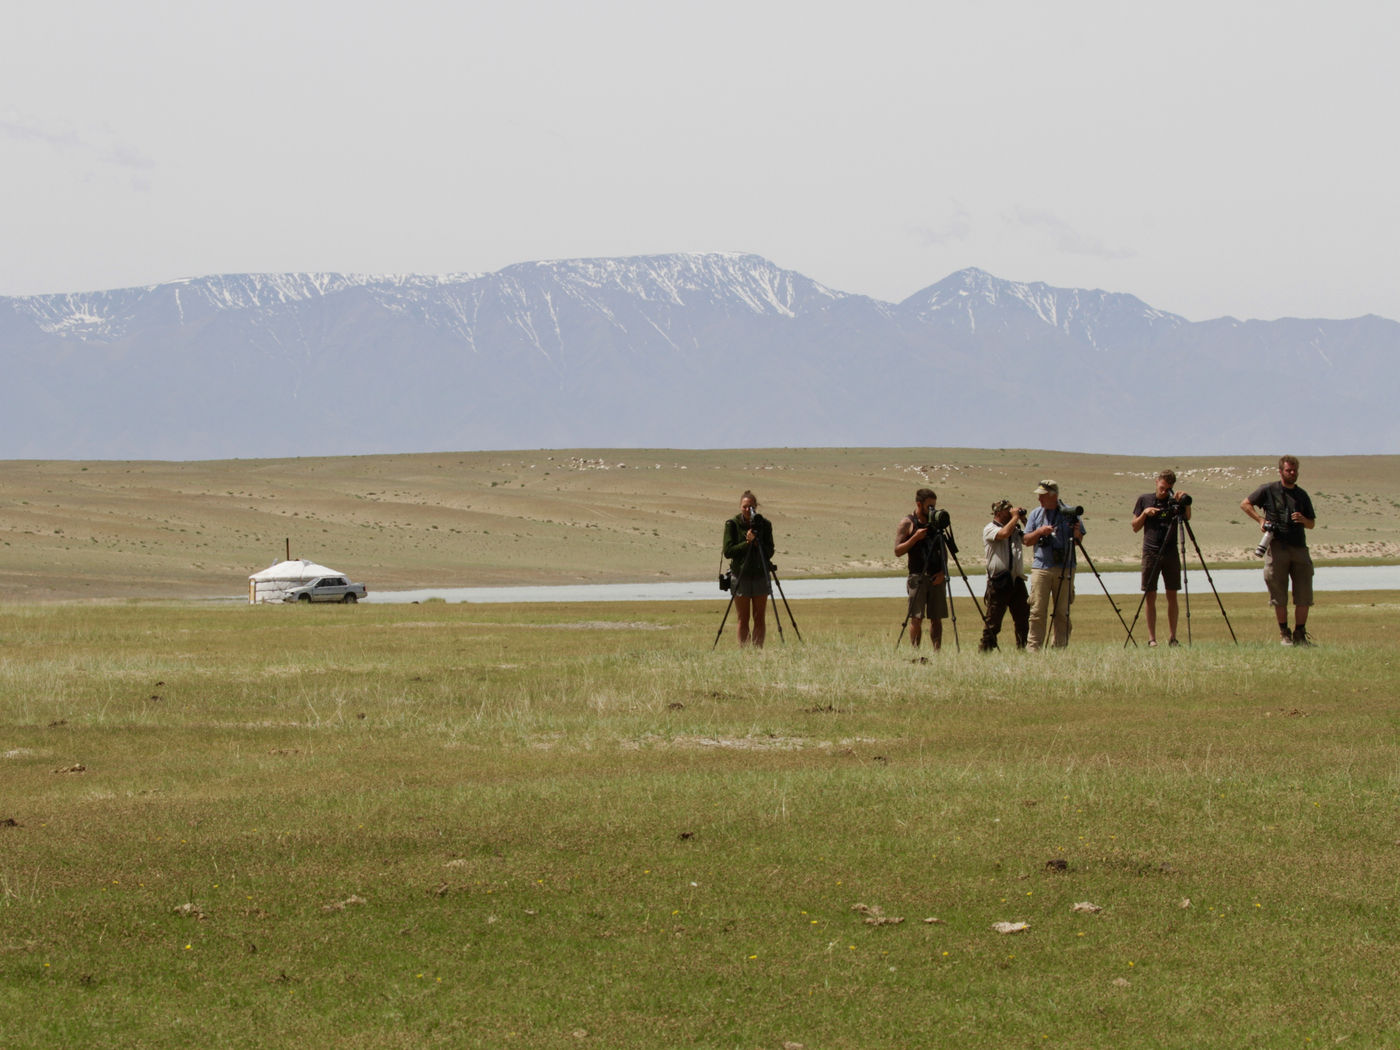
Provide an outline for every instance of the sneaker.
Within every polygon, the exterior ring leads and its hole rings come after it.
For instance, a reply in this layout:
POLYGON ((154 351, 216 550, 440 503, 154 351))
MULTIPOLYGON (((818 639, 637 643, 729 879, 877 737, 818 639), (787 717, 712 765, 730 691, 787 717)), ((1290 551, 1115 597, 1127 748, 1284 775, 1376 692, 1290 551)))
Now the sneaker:
POLYGON ((1304 647, 1314 647, 1314 644, 1309 637, 1303 625, 1299 625, 1295 627, 1292 636, 1292 644, 1304 647))
POLYGON ((1286 624, 1279 624, 1280 636, 1280 644, 1286 646, 1292 646, 1294 643, 1294 638, 1286 624))

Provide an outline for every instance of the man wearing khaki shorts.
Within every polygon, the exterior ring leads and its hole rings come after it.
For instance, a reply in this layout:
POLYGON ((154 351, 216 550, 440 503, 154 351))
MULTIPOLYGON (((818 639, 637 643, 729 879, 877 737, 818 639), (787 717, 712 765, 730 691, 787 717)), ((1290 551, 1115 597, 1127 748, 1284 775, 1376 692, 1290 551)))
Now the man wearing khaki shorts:
POLYGON ((894 552, 896 557, 908 556, 908 573, 907 582, 909 634, 911 645, 917 649, 921 641, 921 626, 924 620, 928 620, 931 648, 941 650, 942 620, 948 616, 946 597, 946 562, 939 534, 933 524, 937 497, 932 489, 922 488, 917 490, 915 512, 902 518, 897 528, 894 552))
POLYGON ((1313 600, 1313 566, 1307 546, 1306 531, 1316 526, 1315 512, 1308 494, 1296 484, 1299 471, 1299 459, 1292 455, 1283 455, 1278 462, 1280 481, 1260 486, 1241 502, 1241 509, 1260 525, 1268 540, 1264 576, 1278 625, 1282 645, 1312 647, 1312 642, 1305 627, 1313 600), (1287 604, 1290 583, 1292 587, 1296 618, 1296 627, 1289 632, 1287 604))

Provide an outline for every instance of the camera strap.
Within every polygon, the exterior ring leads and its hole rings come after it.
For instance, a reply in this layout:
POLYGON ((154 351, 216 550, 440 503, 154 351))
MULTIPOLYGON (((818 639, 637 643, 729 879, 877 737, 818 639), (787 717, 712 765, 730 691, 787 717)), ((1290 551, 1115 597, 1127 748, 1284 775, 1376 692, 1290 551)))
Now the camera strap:
POLYGON ((1273 520, 1280 530, 1287 532, 1292 530, 1293 524, 1291 515, 1297 508, 1296 500, 1292 498, 1288 489, 1280 482, 1276 482, 1270 491, 1270 509, 1273 513, 1273 520))
POLYGON ((1052 524, 1053 531, 1050 538, 1051 544, 1052 562, 1054 566, 1061 567, 1074 564, 1073 519, 1063 513, 1061 506, 1055 508, 1052 524))

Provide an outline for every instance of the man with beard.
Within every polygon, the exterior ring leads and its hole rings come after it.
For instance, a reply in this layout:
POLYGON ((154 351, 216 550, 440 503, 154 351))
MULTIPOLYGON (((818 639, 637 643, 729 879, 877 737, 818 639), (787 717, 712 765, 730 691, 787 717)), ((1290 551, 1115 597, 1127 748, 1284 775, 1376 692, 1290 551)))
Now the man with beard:
POLYGON ((942 620, 948 616, 946 597, 946 561, 940 534, 934 523, 937 496, 932 489, 922 488, 917 490, 915 512, 902 518, 897 528, 894 552, 896 557, 908 556, 908 574, 907 581, 909 633, 911 645, 916 648, 920 646, 922 621, 928 619, 931 648, 941 650, 942 620))
POLYGON ((1279 628, 1281 644, 1309 647, 1313 644, 1305 628, 1313 598, 1313 566, 1307 546, 1306 532, 1315 526, 1315 512, 1308 494, 1296 484, 1299 472, 1299 459, 1292 455, 1283 455, 1278 464, 1280 480, 1260 486, 1241 502, 1241 509, 1259 525, 1268 538, 1264 576, 1279 628), (1288 626, 1287 604, 1290 582, 1292 587, 1297 624, 1290 633, 1288 626))

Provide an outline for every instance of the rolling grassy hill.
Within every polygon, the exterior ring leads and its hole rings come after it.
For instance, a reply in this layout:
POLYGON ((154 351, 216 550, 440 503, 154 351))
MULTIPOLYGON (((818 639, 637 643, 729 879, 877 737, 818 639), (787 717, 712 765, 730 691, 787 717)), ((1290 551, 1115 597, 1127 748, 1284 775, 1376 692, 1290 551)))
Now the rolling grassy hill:
MULTIPOLYGON (((933 486, 952 518, 968 571, 981 567, 977 539, 991 500, 1003 496, 1033 507, 1032 489, 1042 476, 1059 480, 1065 500, 1086 505, 1087 547, 1099 568, 1135 563, 1140 540, 1128 526, 1134 496, 1150 489, 1156 469, 1170 464, 1196 500, 1193 526, 1209 564, 1243 563, 1258 533, 1237 507, 1242 496, 1277 474, 1271 457, 1127 457, 1021 450, 839 448, 728 450, 551 450, 192 462, 0 461, 0 592, 6 600, 224 596, 245 594, 247 575, 290 554, 328 563, 379 590, 432 586, 704 579, 716 571, 722 520, 735 511, 740 492, 752 487, 774 524, 783 575, 875 575, 902 571, 892 552, 894 527, 921 485, 933 486)), ((1396 559, 1400 553, 1394 521, 1400 502, 1400 456, 1305 457, 1299 482, 1313 495, 1320 521, 1309 541, 1318 560, 1396 559)))

